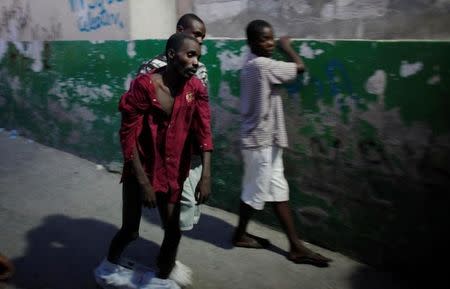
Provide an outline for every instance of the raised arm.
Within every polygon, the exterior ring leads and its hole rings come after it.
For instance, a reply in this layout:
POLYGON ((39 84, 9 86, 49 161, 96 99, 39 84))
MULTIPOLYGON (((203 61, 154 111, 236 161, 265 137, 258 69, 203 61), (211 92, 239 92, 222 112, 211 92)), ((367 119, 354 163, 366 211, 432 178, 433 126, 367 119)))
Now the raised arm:
POLYGON ((296 63, 298 73, 303 73, 305 70, 305 66, 302 60, 298 54, 296 53, 292 47, 290 37, 286 36, 282 36, 279 40, 279 44, 281 48, 287 55, 292 61, 296 63))

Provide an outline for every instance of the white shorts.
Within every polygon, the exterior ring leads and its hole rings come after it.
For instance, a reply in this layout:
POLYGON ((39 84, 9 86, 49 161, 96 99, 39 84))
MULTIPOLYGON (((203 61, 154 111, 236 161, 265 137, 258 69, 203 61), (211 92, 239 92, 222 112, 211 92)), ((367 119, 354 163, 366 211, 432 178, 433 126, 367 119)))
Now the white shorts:
POLYGON ((241 200, 253 208, 261 211, 264 207, 265 202, 280 202, 289 200, 289 187, 284 175, 283 157, 282 157, 283 149, 276 146, 271 146, 258 149, 245 149, 241 150, 244 162, 244 175, 243 179, 241 200))
POLYGON ((180 229, 183 231, 187 231, 192 229, 194 225, 198 223, 200 216, 200 207, 197 203, 195 199, 195 190, 198 183, 201 177, 202 169, 202 164, 192 169, 190 169, 189 174, 185 181, 183 185, 183 190, 181 195, 180 208, 180 229))

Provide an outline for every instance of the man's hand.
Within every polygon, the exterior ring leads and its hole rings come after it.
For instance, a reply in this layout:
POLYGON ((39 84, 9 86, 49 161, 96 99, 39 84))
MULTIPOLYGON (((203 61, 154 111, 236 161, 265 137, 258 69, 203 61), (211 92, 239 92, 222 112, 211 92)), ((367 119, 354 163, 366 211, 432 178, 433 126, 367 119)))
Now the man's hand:
POLYGON ((143 202, 144 206, 151 208, 155 208, 156 206, 156 196, 154 191, 150 184, 149 183, 146 185, 143 184, 140 186, 143 193, 143 202))
POLYGON ((209 177, 202 176, 199 181, 196 187, 195 194, 195 198, 197 202, 197 206, 199 204, 205 203, 208 199, 211 189, 211 178, 209 177))
POLYGON ((291 40, 289 36, 283 36, 279 38, 279 44, 281 48, 285 51, 291 48, 291 40))
POLYGON ((142 166, 142 165, 136 145, 133 149, 132 160, 133 169, 134 169, 139 186, 143 194, 143 205, 151 208, 155 208, 157 204, 156 203, 156 196, 152 186, 142 166))

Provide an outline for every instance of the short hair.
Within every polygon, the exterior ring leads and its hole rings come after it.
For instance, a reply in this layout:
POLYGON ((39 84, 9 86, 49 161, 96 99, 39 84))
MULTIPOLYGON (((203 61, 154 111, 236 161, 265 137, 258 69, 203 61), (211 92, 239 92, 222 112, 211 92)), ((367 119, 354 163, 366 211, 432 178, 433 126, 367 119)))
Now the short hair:
POLYGON ((259 38, 257 37, 261 35, 263 29, 267 27, 272 28, 271 24, 264 20, 257 19, 252 21, 247 25, 246 30, 247 42, 252 42, 258 39, 259 38))
POLYGON ((187 13, 180 17, 180 18, 177 23, 177 27, 180 26, 184 28, 191 27, 193 21, 197 21, 203 24, 204 26, 204 24, 203 20, 196 15, 192 13, 187 13))
POLYGON ((193 37, 189 35, 187 35, 183 33, 175 33, 173 34, 172 34, 168 40, 167 39, 165 50, 166 57, 168 58, 168 53, 169 49, 172 49, 177 52, 180 48, 186 39, 188 39, 192 40, 197 43, 199 42, 193 37))

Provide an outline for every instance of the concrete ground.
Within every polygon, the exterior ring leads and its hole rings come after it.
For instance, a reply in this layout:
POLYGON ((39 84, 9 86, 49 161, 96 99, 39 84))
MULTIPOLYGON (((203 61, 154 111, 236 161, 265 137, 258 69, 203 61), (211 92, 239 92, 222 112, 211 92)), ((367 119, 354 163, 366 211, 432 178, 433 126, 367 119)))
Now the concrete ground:
MULTIPOLYGON (((14 278, 6 283, 0 283, 0 288, 43 289, 86 289, 95 288, 92 271, 105 255, 109 242, 121 224, 121 188, 118 174, 112 174, 96 164, 78 157, 34 142, 2 130, 0 134, 0 253, 9 257, 16 267, 14 278)), ((271 228, 255 223, 250 224, 250 231, 270 239, 274 245, 270 250, 257 250, 232 247, 229 240, 237 220, 237 215, 205 205, 200 222, 193 230, 185 234, 181 242, 178 259, 195 270, 194 288, 203 289, 293 288, 310 289, 343 289, 400 288, 402 284, 392 279, 389 274, 378 272, 341 254, 323 249, 311 244, 306 245, 335 260, 326 268, 318 268, 307 265, 296 265, 286 259, 285 254, 288 244, 283 234, 271 228)), ((124 255, 151 267, 163 236, 156 211, 146 210, 141 226, 140 238, 127 249, 124 255)))

